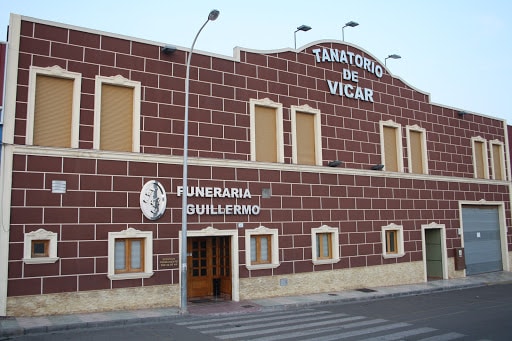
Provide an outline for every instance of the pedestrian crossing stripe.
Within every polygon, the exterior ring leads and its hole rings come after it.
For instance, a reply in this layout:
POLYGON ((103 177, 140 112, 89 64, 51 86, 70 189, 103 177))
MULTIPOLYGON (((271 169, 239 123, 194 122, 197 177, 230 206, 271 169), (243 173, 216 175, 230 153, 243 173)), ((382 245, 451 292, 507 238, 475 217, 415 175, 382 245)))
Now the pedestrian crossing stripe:
POLYGON ((275 341, 289 339, 313 339, 317 341, 332 341, 358 337, 368 337, 365 341, 385 341, 409 339, 428 341, 446 341, 455 340, 463 337, 465 335, 453 332, 442 334, 436 329, 428 327, 415 327, 411 323, 389 321, 384 319, 373 319, 362 316, 352 316, 342 313, 335 314, 329 311, 323 311, 310 309, 298 313, 294 311, 278 311, 267 313, 255 313, 239 315, 204 317, 178 322, 176 324, 222 340, 228 340, 275 341))

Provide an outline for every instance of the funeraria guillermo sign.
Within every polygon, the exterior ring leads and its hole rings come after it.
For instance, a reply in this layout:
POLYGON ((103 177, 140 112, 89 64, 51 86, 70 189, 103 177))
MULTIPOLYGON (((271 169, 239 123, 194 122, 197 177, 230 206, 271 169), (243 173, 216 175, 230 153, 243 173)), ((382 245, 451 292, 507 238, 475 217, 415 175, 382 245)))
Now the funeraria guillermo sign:
MULTIPOLYGON (((343 50, 322 48, 321 48, 311 50, 317 63, 329 62, 333 63, 335 62, 350 65, 354 65, 358 68, 365 70, 373 74, 380 79, 383 74, 382 66, 374 61, 356 53, 343 50)), ((331 94, 354 99, 370 102, 374 102, 373 95, 373 89, 360 87, 356 84, 344 83, 341 81, 326 80, 331 94)), ((342 77, 343 81, 349 81, 354 83, 358 83, 358 72, 343 68, 342 73, 342 77)))
MULTIPOLYGON (((260 205, 251 205, 229 204, 224 205, 202 204, 187 204, 186 210, 188 215, 258 215, 260 212, 260 205)), ((206 198, 218 198, 241 199, 251 199, 251 194, 249 189, 237 188, 204 187, 198 187, 188 186, 186 193, 187 197, 206 198)), ((178 197, 185 195, 183 186, 178 186, 176 191, 178 197)))

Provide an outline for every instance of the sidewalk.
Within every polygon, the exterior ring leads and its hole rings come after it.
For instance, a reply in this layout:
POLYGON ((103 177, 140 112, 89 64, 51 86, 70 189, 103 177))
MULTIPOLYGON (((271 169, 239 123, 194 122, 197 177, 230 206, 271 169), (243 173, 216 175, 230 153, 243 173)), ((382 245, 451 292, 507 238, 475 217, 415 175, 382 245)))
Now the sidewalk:
MULTIPOLYGON (((435 281, 411 285, 370 288, 304 295, 258 299, 236 302, 222 302, 188 303, 189 315, 211 315, 243 313, 278 310, 288 309, 296 307, 359 301, 420 294, 468 288, 508 282, 512 282, 512 272, 497 272, 456 279, 435 281)), ((79 314, 36 317, 0 317, 0 340, 10 337, 22 335, 82 328, 109 327, 130 324, 168 321, 179 316, 179 308, 161 308, 155 309, 79 314)))

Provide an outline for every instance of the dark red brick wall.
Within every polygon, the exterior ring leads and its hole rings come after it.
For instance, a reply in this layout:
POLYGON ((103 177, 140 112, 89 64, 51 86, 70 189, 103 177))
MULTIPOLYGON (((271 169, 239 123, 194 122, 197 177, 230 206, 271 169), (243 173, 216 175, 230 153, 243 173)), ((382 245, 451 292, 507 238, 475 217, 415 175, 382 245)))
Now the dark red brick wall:
MULTIPOLYGON (((178 257, 178 233, 181 227, 181 198, 176 197, 175 190, 181 183, 181 166, 176 164, 22 155, 15 155, 13 173, 8 296, 178 283, 178 269, 160 269, 158 259, 168 256, 178 257), (148 279, 110 281, 107 277, 107 232, 124 230, 129 227, 154 233, 154 276, 148 279), (24 234, 41 228, 58 233, 58 262, 54 264, 26 264, 22 263, 24 234), (143 183, 152 179, 158 179, 168 192, 168 209, 160 220, 153 222, 143 217, 138 200, 143 183), (52 180, 67 180, 67 194, 50 193, 52 180)), ((321 110, 323 163, 336 159, 344 161, 344 168, 362 170, 381 162, 379 121, 391 120, 402 125, 404 162, 407 166, 405 125, 417 125, 426 129, 429 175, 473 178, 471 138, 480 136, 489 141, 495 139, 506 142, 503 121, 470 114, 460 118, 455 110, 430 103, 428 97, 385 73, 381 80, 359 69, 361 85, 374 89, 374 103, 358 101, 330 94, 325 79, 339 79, 341 65, 334 63, 315 63, 311 47, 300 53, 282 52, 267 55, 241 51, 239 61, 196 53, 192 58, 190 108, 190 156, 250 161, 250 131, 249 100, 269 98, 284 105, 285 164, 291 164, 291 105, 306 105, 321 110)), ((260 216, 189 216, 190 229, 197 230, 211 225, 218 229, 233 229, 242 221, 248 230, 262 225, 279 230, 280 266, 272 270, 249 271, 245 266, 244 228, 239 230, 240 277, 296 273, 421 260, 421 225, 433 222, 447 225, 447 249, 459 247, 461 242, 457 233, 460 223, 459 200, 506 202, 506 226, 511 224, 508 186, 486 183, 457 182, 452 178, 437 177, 429 180, 373 175, 348 175, 329 171, 315 172, 258 169, 255 162, 248 168, 228 168, 213 166, 189 166, 189 185, 249 188, 253 196, 249 203, 262 206, 260 216), (311 263, 311 229, 325 224, 340 229, 341 261, 337 264, 316 266, 311 263), (382 259, 380 228, 391 223, 403 225, 406 256, 396 259, 382 259), (272 188, 272 198, 261 197, 261 188, 272 188)), ((15 144, 25 145, 29 69, 31 65, 45 67, 56 65, 82 75, 79 147, 88 150, 93 146, 94 81, 95 75, 112 76, 118 75, 141 82, 141 154, 183 155, 183 135, 185 52, 179 51, 170 56, 160 54, 160 47, 146 43, 23 21, 21 28, 15 126, 15 144)), ((362 51, 336 43, 322 43, 321 47, 351 50, 373 60, 362 51)), ((509 231, 508 240, 511 250, 512 236, 509 231)))
MULTIPOLYGON (((336 159, 343 160, 346 168, 364 169, 381 162, 379 128, 379 121, 391 120, 402 125, 405 172, 407 168, 405 126, 415 124, 427 130, 427 141, 429 174, 463 177, 473 177, 471 157, 471 137, 480 136, 489 141, 496 139, 504 142, 504 128, 501 121, 476 115, 458 116, 457 110, 431 104, 428 95, 414 90, 386 73, 379 79, 367 71, 359 70, 359 85, 374 89, 374 103, 359 101, 330 94, 325 79, 340 79, 341 63, 316 63, 312 51, 314 46, 300 53, 284 52, 263 55, 242 51, 238 61, 195 53, 192 59, 190 90, 190 156, 243 160, 250 160, 249 99, 269 98, 284 105, 285 163, 291 163, 291 129, 290 106, 307 104, 322 111, 322 138, 324 163, 336 159)), ((160 46, 23 21, 21 33, 16 128, 16 143, 24 144, 28 75, 30 65, 45 67, 56 65, 82 74, 82 90, 80 128, 80 148, 92 149, 92 133, 94 94, 94 79, 95 75, 110 76, 119 75, 142 83, 141 124, 141 153, 182 155, 182 143, 184 104, 185 52, 177 51, 171 56, 160 54, 160 46)), ((321 43, 321 47, 343 49, 358 53, 372 60, 374 59, 362 51, 335 43, 321 43)))
MULTIPOLYGON (((113 287, 178 283, 178 269, 160 269, 158 259, 165 256, 178 257, 178 234, 181 227, 181 198, 176 196, 176 186, 181 184, 181 166, 177 165, 54 157, 18 156, 14 157, 9 274, 9 296, 81 290, 106 289, 113 287), (151 279, 128 281, 110 281, 107 277, 108 232, 124 230, 129 227, 153 232, 154 262, 155 275, 151 279), (40 228, 58 233, 58 262, 54 264, 23 264, 23 234, 40 228), (138 205, 138 198, 144 182, 150 178, 159 179, 168 193, 168 208, 162 218, 155 222, 145 219, 138 205), (67 179, 67 194, 51 194, 51 179, 67 179), (83 164, 82 172, 75 171, 83 164), (32 168, 32 172, 26 172, 26 167, 32 168)), ((509 212, 508 194, 501 185, 478 184, 347 175, 196 166, 190 166, 190 185, 249 188, 253 198, 244 200, 243 204, 261 205, 261 212, 258 216, 218 215, 189 216, 189 230, 198 230, 211 225, 218 229, 235 229, 238 222, 244 222, 244 229, 239 229, 240 277, 286 274, 421 260, 421 225, 433 222, 447 225, 447 249, 459 247, 461 242, 457 232, 460 223, 458 201, 504 201, 509 212), (273 270, 248 271, 245 267, 244 230, 261 226, 279 229, 280 266, 273 270), (311 229, 325 224, 340 229, 341 262, 331 265, 314 266, 311 261, 311 229), (403 225, 406 256, 396 259, 382 259, 381 228, 390 223, 403 225), (272 198, 261 198, 262 188, 271 188, 272 198), (205 174, 212 174, 211 178, 205 178, 205 174)), ((222 204, 232 200, 189 198, 189 204, 222 204)))

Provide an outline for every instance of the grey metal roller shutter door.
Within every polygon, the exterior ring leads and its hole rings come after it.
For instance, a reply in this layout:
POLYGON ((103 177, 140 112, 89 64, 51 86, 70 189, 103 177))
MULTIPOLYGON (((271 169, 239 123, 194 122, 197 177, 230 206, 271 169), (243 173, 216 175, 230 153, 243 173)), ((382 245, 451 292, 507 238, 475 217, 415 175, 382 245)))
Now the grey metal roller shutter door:
POLYGON ((494 206, 463 206, 462 211, 463 230, 466 265, 466 274, 470 275, 489 272, 502 271, 503 269, 501 250, 500 229, 498 207, 494 206))

